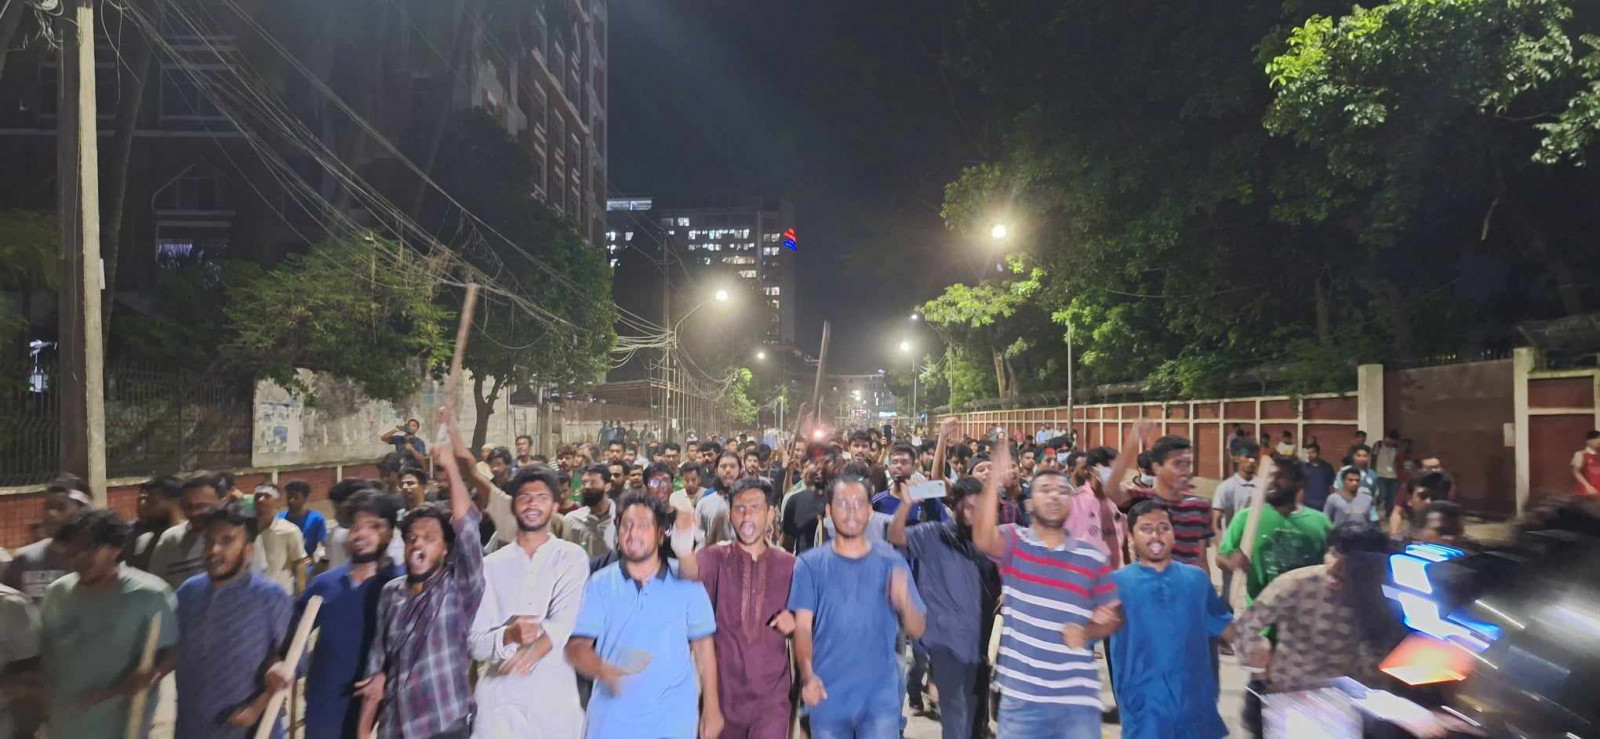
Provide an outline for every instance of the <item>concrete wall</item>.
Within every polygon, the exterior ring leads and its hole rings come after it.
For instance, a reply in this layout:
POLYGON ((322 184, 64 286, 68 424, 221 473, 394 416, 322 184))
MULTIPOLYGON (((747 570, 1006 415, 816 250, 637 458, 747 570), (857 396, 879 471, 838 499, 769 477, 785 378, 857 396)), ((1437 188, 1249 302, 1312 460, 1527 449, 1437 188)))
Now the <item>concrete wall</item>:
MULTIPOLYGON (((432 446, 438 436, 437 413, 444 400, 443 382, 428 380, 415 394, 398 403, 369 399, 352 383, 301 370, 300 378, 315 390, 315 405, 293 395, 268 379, 257 384, 253 408, 252 467, 260 468, 371 461, 392 450, 391 446, 380 441, 381 435, 411 417, 423 421, 422 436, 432 446)), ((509 390, 503 390, 490 418, 486 442, 510 448, 518 434, 534 435, 537 448, 540 440, 537 408, 511 407, 507 401, 509 390)), ((470 374, 465 380, 456 407, 462 432, 470 436, 477 419, 477 406, 473 401, 470 374)))

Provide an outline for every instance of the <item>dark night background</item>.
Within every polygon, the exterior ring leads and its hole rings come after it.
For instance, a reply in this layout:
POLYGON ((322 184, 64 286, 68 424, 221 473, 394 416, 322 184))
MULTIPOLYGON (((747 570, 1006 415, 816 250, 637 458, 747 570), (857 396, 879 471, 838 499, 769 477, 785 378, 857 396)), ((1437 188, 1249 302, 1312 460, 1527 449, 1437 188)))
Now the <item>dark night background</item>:
POLYGON ((932 342, 907 320, 913 305, 936 295, 960 264, 960 244, 938 218, 944 185, 977 156, 973 142, 981 140, 976 114, 961 108, 977 102, 958 75, 944 73, 940 60, 955 32, 949 2, 810 0, 619 0, 611 5, 611 196, 643 194, 661 201, 694 200, 718 188, 787 197, 795 203, 798 230, 796 342, 815 355, 824 319, 834 322, 829 371, 866 373, 895 360, 899 341, 910 335, 924 353, 932 342))

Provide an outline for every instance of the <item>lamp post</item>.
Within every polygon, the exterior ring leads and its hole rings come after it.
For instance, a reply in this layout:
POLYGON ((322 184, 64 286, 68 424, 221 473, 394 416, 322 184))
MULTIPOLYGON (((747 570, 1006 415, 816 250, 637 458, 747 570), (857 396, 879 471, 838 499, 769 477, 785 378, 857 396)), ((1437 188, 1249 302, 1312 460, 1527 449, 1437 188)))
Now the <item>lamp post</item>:
POLYGON ((913 429, 915 428, 917 420, 916 408, 917 402, 917 386, 918 380, 917 361, 915 356, 912 352, 913 347, 909 341, 902 341, 900 344, 901 351, 909 355, 911 360, 911 372, 913 383, 912 394, 910 408, 910 418, 913 429))
POLYGON ((687 407, 686 398, 680 397, 676 406, 672 400, 674 380, 676 375, 675 356, 679 349, 679 327, 700 309, 711 302, 727 303, 730 299, 729 291, 720 288, 710 297, 697 304, 692 308, 673 325, 668 335, 669 347, 664 368, 664 375, 667 386, 667 422, 669 426, 676 417, 674 413, 687 407))

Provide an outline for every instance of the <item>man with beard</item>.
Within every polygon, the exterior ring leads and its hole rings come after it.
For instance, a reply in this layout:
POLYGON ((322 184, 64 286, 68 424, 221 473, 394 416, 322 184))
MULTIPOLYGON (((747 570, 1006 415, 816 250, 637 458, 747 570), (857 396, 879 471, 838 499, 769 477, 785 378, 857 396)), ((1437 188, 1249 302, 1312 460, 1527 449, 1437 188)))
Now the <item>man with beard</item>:
POLYGON ((473 659, 489 667, 475 687, 479 712, 472 735, 479 737, 540 737, 575 739, 582 734, 583 717, 573 668, 562 656, 578 614, 584 586, 589 573, 589 559, 579 545, 555 537, 550 529, 562 494, 559 480, 549 470, 526 468, 509 484, 517 534, 513 543, 484 558, 485 592, 471 628, 470 647, 473 659))
POLYGON ((590 559, 603 556, 616 546, 617 527, 614 512, 614 505, 608 494, 607 478, 609 474, 606 467, 601 465, 592 465, 583 472, 582 479, 581 500, 582 506, 566 514, 564 538, 582 548, 590 559))
MULTIPOLYGON (((973 545, 971 524, 983 485, 970 476, 957 482, 949 493, 954 520, 935 520, 907 527, 912 501, 906 488, 897 492, 901 497, 888 531, 888 541, 905 552, 912 565, 916 584, 928 606, 928 627, 921 639, 932 668, 932 679, 939 696, 943 738, 950 739, 982 736, 988 724, 986 667, 984 651, 990 639, 1000 587, 998 569, 973 545)), ((898 452, 891 451, 891 469, 898 452)))
POLYGON ((149 563, 154 551, 154 547, 162 532, 184 520, 182 510, 182 487, 180 481, 170 476, 154 476, 140 485, 138 507, 139 521, 133 525, 129 546, 124 558, 124 563, 149 572, 149 563))
POLYGON ((482 549, 476 538, 482 520, 462 473, 476 476, 470 452, 461 441, 453 417, 448 420, 451 449, 437 454, 437 462, 447 475, 450 499, 448 513, 437 504, 408 512, 400 527, 405 541, 405 577, 386 584, 378 602, 377 631, 367 662, 367 679, 356 685, 363 701, 361 731, 367 737, 381 705, 381 734, 382 738, 465 737, 470 733, 474 707, 468 679, 468 636, 484 590, 482 549))
POLYGON ((321 635, 309 658, 304 697, 306 709, 305 739, 356 739, 360 705, 351 697, 352 685, 362 677, 376 625, 377 599, 384 585, 400 576, 401 570, 387 555, 397 519, 397 509, 392 498, 369 489, 354 492, 342 506, 352 523, 342 544, 349 563, 336 567, 314 578, 297 603, 297 623, 312 595, 324 599, 316 618, 321 635))
POLYGON ((1270 582, 1285 572, 1316 564, 1322 560, 1327 536, 1333 525, 1324 513, 1302 506, 1297 499, 1305 481, 1301 467, 1288 459, 1279 463, 1261 463, 1261 477, 1268 485, 1250 557, 1242 551, 1242 541, 1251 513, 1249 507, 1242 509, 1229 527, 1219 548, 1218 565, 1246 573, 1246 591, 1249 601, 1253 601, 1270 582))
POLYGON ((872 504, 875 511, 892 516, 896 515, 901 505, 911 505, 912 509, 908 513, 907 522, 912 525, 934 521, 949 521, 949 509, 937 498, 910 502, 910 489, 913 484, 912 477, 915 471, 916 451, 911 446, 902 444, 894 446, 889 452, 887 470, 890 487, 873 495, 872 504))
POLYGON ((715 471, 716 478, 715 489, 708 491, 696 505, 696 515, 700 529, 705 532, 705 542, 708 547, 733 538, 732 528, 729 522, 729 503, 728 496, 741 476, 743 468, 739 453, 729 451, 721 454, 717 460, 715 471))
POLYGON ((62 524, 56 534, 64 549, 71 572, 50 584, 40 609, 40 652, 50 703, 46 732, 53 738, 123 737, 128 729, 132 699, 140 690, 147 690, 143 725, 135 728, 134 736, 147 736, 160 697, 152 687, 175 665, 178 625, 171 591, 159 578, 119 563, 130 529, 111 509, 81 511, 62 524), (156 661, 150 670, 138 669, 153 616, 161 618, 156 661))
POLYGON ((818 455, 811 455, 806 459, 802 475, 806 488, 790 496, 783 505, 782 521, 784 547, 798 556, 815 546, 819 532, 824 528, 821 521, 826 512, 827 490, 837 458, 832 452, 823 452, 818 455))
POLYGON ((205 571, 179 586, 176 595, 180 639, 177 648, 177 737, 218 738, 253 736, 256 725, 263 719, 272 723, 271 737, 283 737, 283 730, 277 716, 262 717, 270 697, 278 691, 287 690, 295 674, 292 668, 281 661, 280 651, 285 647, 292 606, 290 597, 275 581, 250 571, 260 519, 236 501, 228 501, 210 516, 203 534, 206 553, 205 571))
POLYGON ((184 513, 187 519, 184 523, 167 529, 161 535, 150 558, 150 572, 166 581, 171 588, 175 589, 203 570, 205 561, 203 533, 213 511, 218 505, 228 486, 218 474, 209 472, 195 472, 182 483, 184 513))
POLYGON ((718 457, 722 454, 722 449, 720 445, 712 440, 708 439, 699 444, 698 448, 700 464, 707 468, 714 468, 718 457))
POLYGON ((786 609, 795 563, 794 556, 768 545, 768 532, 774 520, 771 483, 759 477, 740 480, 732 491, 730 516, 736 541, 693 552, 675 536, 682 577, 700 580, 709 595, 716 618, 715 646, 718 663, 720 701, 726 722, 722 736, 732 739, 785 739, 789 728, 791 676, 787 642, 794 629, 794 615, 786 609))
POLYGON ((712 639, 717 624, 705 587, 672 574, 665 560, 663 545, 675 515, 670 507, 646 495, 629 494, 620 501, 619 562, 608 565, 588 579, 578 620, 565 647, 565 657, 581 675, 595 681, 587 712, 587 736, 593 739, 652 737, 715 739, 724 728, 719 698, 716 650, 712 639))
POLYGON ((902 728, 903 682, 896 646, 900 633, 913 640, 924 634, 926 610, 905 560, 890 547, 872 545, 864 535, 872 511, 867 483, 858 477, 840 476, 827 488, 827 512, 837 534, 826 546, 814 547, 798 557, 788 603, 796 618, 795 656, 803 687, 800 696, 809 709, 810 733, 817 739, 836 737, 886 738, 898 736, 902 728))
POLYGON ((621 462, 624 455, 625 445, 623 441, 619 440, 612 440, 607 443, 605 450, 605 462, 610 463, 614 463, 621 462))
POLYGON ((1219 691, 1217 675, 1212 666, 1212 639, 1231 639, 1232 612, 1215 591, 1203 570, 1173 562, 1172 553, 1175 538, 1169 512, 1159 501, 1145 499, 1131 507, 1127 522, 1136 561, 1111 575, 1120 597, 1123 626, 1109 645, 1123 736, 1132 739, 1160 739, 1177 735, 1193 739, 1221 739, 1229 733, 1217 709, 1219 691))
MULTIPOLYGON (((1004 621, 996 673, 1002 690, 998 735, 1009 738, 1062 737, 1089 739, 1101 736, 1100 683, 1091 645, 1116 630, 1118 596, 1105 553, 1093 542, 1074 540, 1065 529, 1070 503, 1070 484, 1060 472, 1038 472, 1033 479, 1031 525, 998 524, 1001 475, 990 475, 976 508, 973 527, 974 545, 996 561, 1001 573, 1004 621)), ((998 469, 1010 469, 1010 444, 998 444, 994 460, 998 469)))

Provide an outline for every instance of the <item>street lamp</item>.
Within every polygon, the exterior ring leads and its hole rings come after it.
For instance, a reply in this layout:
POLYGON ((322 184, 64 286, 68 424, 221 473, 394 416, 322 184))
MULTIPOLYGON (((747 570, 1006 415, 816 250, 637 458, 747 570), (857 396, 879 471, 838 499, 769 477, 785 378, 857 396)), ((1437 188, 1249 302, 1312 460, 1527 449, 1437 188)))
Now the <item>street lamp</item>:
POLYGON ((913 392, 910 407, 910 417, 913 429, 916 425, 917 383, 918 382, 917 361, 915 356, 912 352, 913 348, 911 342, 907 340, 903 340, 900 344, 900 350, 911 358, 911 372, 913 383, 913 392))
POLYGON ((727 302, 730 296, 727 290, 723 289, 718 289, 714 295, 714 299, 719 302, 727 302))
POLYGON ((920 314, 914 311, 910 316, 910 320, 915 321, 920 320, 920 314))
POLYGON ((757 360, 766 360, 766 355, 765 351, 758 350, 755 355, 757 360))
POLYGON ((992 238, 997 241, 1005 240, 1009 234, 1009 230, 1007 225, 1003 223, 996 223, 991 227, 990 234, 992 238))
POLYGON ((674 358, 679 349, 679 330, 682 324, 703 307, 711 302, 726 303, 730 301, 730 293, 725 289, 718 289, 712 296, 696 304, 673 325, 667 337, 669 347, 664 359, 663 376, 665 380, 667 400, 666 407, 666 424, 670 425, 675 417, 674 413, 683 410, 685 405, 684 399, 680 398, 677 404, 673 403, 672 395, 675 376, 674 358))

